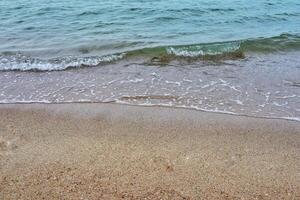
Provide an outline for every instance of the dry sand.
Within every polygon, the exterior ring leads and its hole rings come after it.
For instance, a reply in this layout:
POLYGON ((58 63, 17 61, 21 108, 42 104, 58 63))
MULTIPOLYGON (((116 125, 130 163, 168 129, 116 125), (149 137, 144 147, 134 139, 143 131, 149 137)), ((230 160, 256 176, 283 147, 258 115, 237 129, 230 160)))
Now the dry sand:
POLYGON ((300 199, 300 123, 291 121, 263 119, 208 113, 183 109, 151 108, 106 104, 66 104, 48 105, 32 104, 30 105, 0 105, 0 199, 126 199, 273 199, 300 199))

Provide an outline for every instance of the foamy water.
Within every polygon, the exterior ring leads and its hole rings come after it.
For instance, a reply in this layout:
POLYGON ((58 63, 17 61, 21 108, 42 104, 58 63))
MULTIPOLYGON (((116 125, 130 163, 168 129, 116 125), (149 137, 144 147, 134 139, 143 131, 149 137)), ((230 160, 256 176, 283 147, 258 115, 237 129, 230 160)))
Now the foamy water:
POLYGON ((36 102, 52 103, 73 102, 111 102, 138 105, 155 105, 188 108, 206 111, 262 117, 281 118, 296 120, 300 120, 300 52, 290 52, 264 55, 251 54, 245 59, 231 60, 218 63, 207 61, 200 61, 189 64, 181 61, 174 61, 164 66, 148 63, 143 60, 129 60, 103 66, 82 68, 64 71, 40 72, 19 72, 13 71, 0 73, 0 103, 12 103, 19 102, 23 103, 36 102))

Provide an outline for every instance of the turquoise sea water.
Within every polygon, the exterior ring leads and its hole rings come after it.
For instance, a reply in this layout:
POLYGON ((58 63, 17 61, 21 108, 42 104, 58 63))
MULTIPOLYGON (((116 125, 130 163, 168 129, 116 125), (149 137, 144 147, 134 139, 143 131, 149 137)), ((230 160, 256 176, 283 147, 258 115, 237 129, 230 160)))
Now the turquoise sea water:
POLYGON ((300 121, 300 0, 295 0, 133 0, 111 0, 107 1, 91 0, 71 0, 67 1, 55 0, 0 0, 0 103, 32 103, 109 102, 151 106, 167 106, 258 117, 290 119, 300 121))
MULTIPOLYGON (((300 48, 300 0, 255 0, 251 1, 245 0, 141 0, 112 0, 108 1, 88 0, 72 0, 68 1, 50 0, 0 0, 0 70, 19 69, 63 69, 71 65, 77 66, 84 65, 96 65, 102 62, 119 59, 120 55, 113 54, 148 48, 152 49, 146 53, 162 53, 184 56, 198 56, 204 54, 213 54, 225 51, 233 51, 239 48, 240 42, 251 39, 250 49, 266 50, 277 50, 276 41, 282 40, 280 50, 291 47, 300 48), (255 41, 262 38, 272 38, 266 42, 267 47, 259 47, 255 41), (203 46, 202 44, 214 43, 215 41, 222 44, 218 46, 203 46), (223 43, 228 41, 236 41, 232 43, 223 43), (277 37, 274 42, 273 37, 277 37)), ((134 51, 133 53, 138 55, 142 52, 134 51)))

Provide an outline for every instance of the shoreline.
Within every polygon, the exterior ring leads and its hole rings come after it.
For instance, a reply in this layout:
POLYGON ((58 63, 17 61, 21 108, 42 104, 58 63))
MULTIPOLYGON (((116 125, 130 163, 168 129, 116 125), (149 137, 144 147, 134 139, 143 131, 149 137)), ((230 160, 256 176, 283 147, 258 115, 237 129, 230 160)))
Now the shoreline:
POLYGON ((23 105, 58 105, 79 104, 98 104, 109 105, 126 106, 133 107, 152 108, 156 108, 181 110, 196 111, 196 112, 209 113, 220 115, 226 115, 240 117, 269 120, 279 120, 295 122, 300 122, 300 118, 296 117, 281 117, 261 116, 254 116, 246 114, 228 112, 226 111, 217 111, 201 109, 190 107, 169 106, 167 105, 158 105, 152 104, 154 105, 138 104, 134 105, 136 104, 125 103, 121 102, 121 103, 113 101, 105 102, 96 102, 83 101, 79 102, 23 102, 1 103, 0 101, 0 108, 3 104, 3 106, 8 105, 8 106, 23 105))
POLYGON ((297 100, 300 98, 298 79, 300 75, 297 69, 299 61, 299 51, 281 53, 267 54, 263 56, 253 55, 246 59, 220 63, 192 63, 188 64, 180 63, 168 65, 161 67, 155 63, 149 65, 141 61, 134 62, 128 61, 95 67, 87 67, 74 70, 38 72, 6 72, 0 73, 0 82, 2 86, 0 90, 0 103, 10 103, 22 102, 26 103, 37 102, 44 102, 48 103, 55 102, 111 102, 127 104, 172 106, 213 112, 217 111, 224 113, 262 117, 283 118, 300 121, 300 112, 297 100))
POLYGON ((150 107, 104 103, 69 103, 67 104, 0 104, 0 199, 40 199, 44 198, 59 199, 197 199, 296 199, 300 197, 300 158, 300 122, 278 119, 265 119, 184 109, 160 107, 150 107))

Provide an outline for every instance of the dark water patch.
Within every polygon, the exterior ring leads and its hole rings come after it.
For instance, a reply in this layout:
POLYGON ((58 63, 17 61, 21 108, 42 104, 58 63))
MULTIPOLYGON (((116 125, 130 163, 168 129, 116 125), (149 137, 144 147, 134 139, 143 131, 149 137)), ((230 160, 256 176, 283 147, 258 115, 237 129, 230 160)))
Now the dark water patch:
POLYGON ((24 8, 24 6, 18 6, 12 9, 16 10, 19 10, 24 8))
POLYGON ((167 21, 174 21, 180 19, 178 17, 172 16, 159 16, 161 17, 156 17, 153 21, 165 22, 165 21, 169 22, 167 21))
POLYGON ((232 8, 211 8, 209 9, 208 10, 208 11, 215 12, 233 12, 236 10, 232 8))
POLYGON ((117 24, 122 25, 122 23, 118 22, 120 23, 112 22, 105 22, 99 21, 101 22, 96 22, 94 26, 96 28, 103 28, 109 26, 116 25, 117 24))
POLYGON ((90 28, 87 26, 84 26, 76 28, 77 31, 88 30, 90 28))
POLYGON ((276 5, 274 4, 276 3, 268 2, 266 3, 265 4, 265 5, 270 6, 276 5))
POLYGON ((39 9, 38 12, 50 12, 63 11, 67 11, 68 9, 66 7, 62 6, 53 6, 49 7, 44 7, 39 9))
POLYGON ((167 9, 166 12, 170 13, 181 14, 185 13, 186 14, 191 14, 197 16, 199 16, 203 14, 208 12, 209 11, 198 8, 184 8, 182 9, 167 9))
POLYGON ((32 27, 25 27, 24 30, 27 31, 34 30, 36 28, 34 27, 30 26, 32 27))
POLYGON ((128 10, 131 12, 144 12, 145 9, 143 8, 137 7, 133 7, 135 8, 129 8, 128 10))
POLYGON ((286 21, 289 20, 285 17, 281 16, 282 17, 271 15, 265 14, 267 15, 265 15, 262 17, 266 20, 273 21, 286 21))
POLYGON ((19 24, 26 22, 23 20, 19 20, 14 23, 19 24))
POLYGON ((98 15, 102 13, 99 11, 85 11, 81 13, 76 16, 85 16, 98 15))
POLYGON ((282 13, 277 13, 274 15, 279 16, 299 16, 300 14, 300 13, 289 13, 286 12, 282 13))

